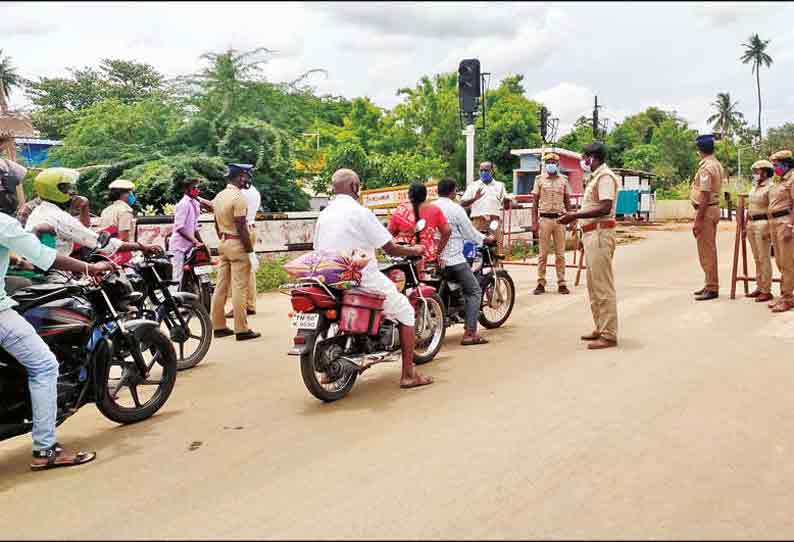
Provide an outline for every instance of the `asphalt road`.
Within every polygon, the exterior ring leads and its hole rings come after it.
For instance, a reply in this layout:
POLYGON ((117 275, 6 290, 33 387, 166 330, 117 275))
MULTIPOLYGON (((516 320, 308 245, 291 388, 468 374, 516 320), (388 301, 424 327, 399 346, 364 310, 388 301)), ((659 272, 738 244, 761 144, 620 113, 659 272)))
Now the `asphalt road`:
POLYGON ((440 356, 423 370, 435 377, 435 385, 415 390, 398 389, 398 365, 380 365, 364 375, 346 399, 328 406, 313 399, 303 387, 296 359, 284 354, 290 343, 287 296, 275 294, 260 297, 253 324, 264 336, 255 342, 215 341, 207 361, 180 376, 172 398, 157 416, 136 426, 120 427, 102 418, 94 407, 86 407, 59 429, 59 440, 72 447, 98 451, 99 459, 88 466, 41 473, 28 472, 30 442, 27 436, 0 443, 0 513, 3 538, 117 539, 122 538, 583 538, 790 538, 794 536, 794 394, 790 393, 794 375, 794 312, 776 315, 749 300, 727 298, 733 233, 722 231, 719 238, 722 298, 695 304, 691 294, 702 282, 690 231, 642 231, 645 240, 619 247, 615 263, 619 302, 620 348, 590 353, 578 337, 592 328, 584 283, 568 295, 531 296, 536 268, 511 267, 520 291, 516 309, 505 328, 488 333, 490 346, 460 348, 461 327, 451 328, 440 356))

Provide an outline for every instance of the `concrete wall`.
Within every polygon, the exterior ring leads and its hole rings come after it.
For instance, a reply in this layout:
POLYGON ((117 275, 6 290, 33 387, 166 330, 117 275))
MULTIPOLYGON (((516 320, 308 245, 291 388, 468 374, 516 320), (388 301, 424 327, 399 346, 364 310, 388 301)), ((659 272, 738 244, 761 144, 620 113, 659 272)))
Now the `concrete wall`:
POLYGON ((652 220, 661 221, 683 219, 694 219, 695 215, 695 211, 688 200, 657 200, 655 207, 655 215, 652 220))

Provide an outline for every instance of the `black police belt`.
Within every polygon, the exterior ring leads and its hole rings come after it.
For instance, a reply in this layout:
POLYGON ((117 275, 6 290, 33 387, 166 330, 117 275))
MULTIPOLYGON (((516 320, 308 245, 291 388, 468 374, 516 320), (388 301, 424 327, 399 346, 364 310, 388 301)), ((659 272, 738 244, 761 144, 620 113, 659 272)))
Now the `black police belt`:
MULTIPOLYGON (((719 202, 708 203, 707 207, 715 206, 719 205, 719 202)), ((700 205, 696 203, 692 203, 693 207, 695 210, 699 209, 700 205)))
POLYGON ((564 215, 560 214, 562 213, 540 213, 540 217, 545 218, 557 219, 564 215))
POLYGON ((769 219, 767 214, 757 214, 755 215, 749 215, 749 220, 752 221, 765 220, 769 219))
POLYGON ((788 209, 785 209, 787 210, 776 211, 778 212, 770 213, 769 216, 771 218, 778 218, 786 216, 790 214, 792 210, 788 209))

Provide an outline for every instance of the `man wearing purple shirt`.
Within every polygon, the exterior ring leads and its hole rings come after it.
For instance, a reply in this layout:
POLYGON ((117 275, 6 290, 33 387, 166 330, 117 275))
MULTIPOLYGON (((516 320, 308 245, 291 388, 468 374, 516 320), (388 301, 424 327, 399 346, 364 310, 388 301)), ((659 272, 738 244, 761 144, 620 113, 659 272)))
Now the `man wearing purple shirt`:
POLYGON ((184 195, 175 207, 173 230, 169 242, 169 251, 173 256, 172 260, 173 275, 172 280, 176 281, 181 284, 184 263, 186 254, 191 248, 201 246, 203 242, 198 231, 198 220, 200 212, 200 206, 203 205, 211 210, 211 202, 199 197, 200 192, 198 187, 199 179, 191 178, 180 180, 178 186, 184 195))

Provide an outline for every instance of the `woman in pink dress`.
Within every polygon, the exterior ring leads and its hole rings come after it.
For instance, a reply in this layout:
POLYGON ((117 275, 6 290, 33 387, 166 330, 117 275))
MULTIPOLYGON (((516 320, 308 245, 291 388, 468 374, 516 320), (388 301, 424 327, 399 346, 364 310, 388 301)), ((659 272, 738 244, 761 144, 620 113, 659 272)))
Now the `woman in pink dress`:
POLYGON ((409 201, 399 205, 391 215, 388 227, 396 242, 411 244, 421 244, 424 248, 424 256, 419 268, 421 272, 427 262, 436 262, 439 255, 445 246, 451 234, 451 230, 445 216, 440 208, 427 202, 427 189, 422 183, 412 183, 409 189, 409 201), (426 221, 425 229, 419 234, 414 233, 418 217, 426 221), (437 231, 440 237, 438 243, 434 240, 437 231))

